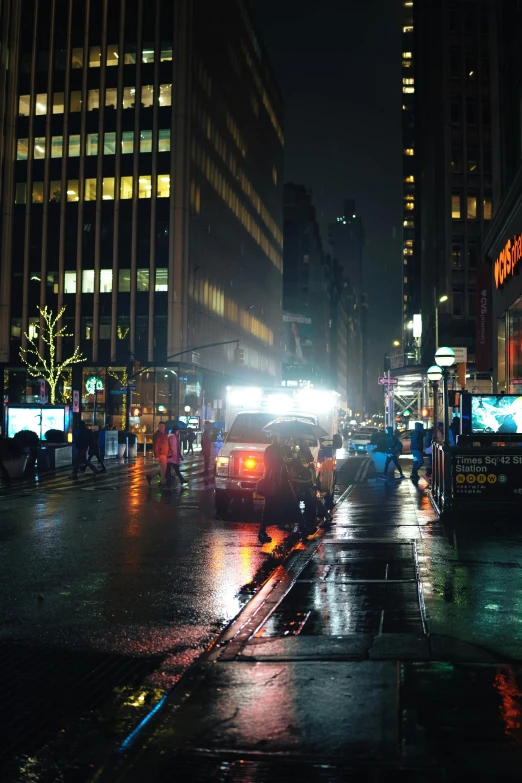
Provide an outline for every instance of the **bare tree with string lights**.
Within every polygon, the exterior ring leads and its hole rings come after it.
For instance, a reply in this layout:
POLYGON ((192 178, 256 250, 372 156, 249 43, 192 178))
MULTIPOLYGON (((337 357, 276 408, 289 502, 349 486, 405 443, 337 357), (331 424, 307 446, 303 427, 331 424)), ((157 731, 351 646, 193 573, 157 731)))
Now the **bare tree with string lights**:
POLYGON ((57 343, 59 338, 69 337, 65 326, 60 326, 59 323, 67 307, 62 307, 56 316, 47 306, 38 309, 43 320, 43 326, 35 323, 35 332, 32 338, 25 332, 28 346, 20 349, 20 358, 27 368, 27 372, 31 377, 42 378, 48 383, 50 391, 50 403, 55 405, 57 385, 65 369, 71 365, 85 361, 86 357, 81 354, 79 347, 75 347, 73 354, 60 362, 56 360, 57 343), (38 342, 40 335, 48 350, 43 353, 39 351, 38 342))

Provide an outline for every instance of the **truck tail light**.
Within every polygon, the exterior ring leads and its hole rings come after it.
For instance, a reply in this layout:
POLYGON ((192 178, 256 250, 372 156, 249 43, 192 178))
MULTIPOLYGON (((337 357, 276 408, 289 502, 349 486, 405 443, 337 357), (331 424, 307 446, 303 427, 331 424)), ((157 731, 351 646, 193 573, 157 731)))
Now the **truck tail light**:
POLYGON ((218 456, 216 462, 216 471, 217 475, 228 476, 229 470, 229 457, 222 456, 218 456))
POLYGON ((243 462, 244 469, 247 471, 252 471, 256 469, 257 465, 257 461, 252 457, 247 457, 243 462))

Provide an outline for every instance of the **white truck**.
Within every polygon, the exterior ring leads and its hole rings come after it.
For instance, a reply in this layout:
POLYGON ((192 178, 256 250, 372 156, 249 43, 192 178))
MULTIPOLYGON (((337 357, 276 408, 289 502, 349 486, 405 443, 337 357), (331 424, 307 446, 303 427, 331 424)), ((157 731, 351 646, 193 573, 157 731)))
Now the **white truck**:
MULTIPOLYGON (((232 500, 241 499, 251 502, 256 499, 255 491, 257 483, 263 475, 264 465, 263 454, 270 441, 270 435, 262 429, 271 421, 278 417, 295 415, 320 425, 328 434, 328 439, 322 443, 333 447, 333 455, 324 464, 331 473, 330 488, 333 494, 333 475, 335 471, 335 450, 342 447, 342 441, 337 432, 338 412, 338 394, 332 391, 310 389, 242 387, 235 386, 227 388, 225 429, 225 440, 216 461, 215 492, 215 504, 218 515, 225 515, 232 500)), ((309 446, 317 461, 321 444, 317 441, 309 446)))

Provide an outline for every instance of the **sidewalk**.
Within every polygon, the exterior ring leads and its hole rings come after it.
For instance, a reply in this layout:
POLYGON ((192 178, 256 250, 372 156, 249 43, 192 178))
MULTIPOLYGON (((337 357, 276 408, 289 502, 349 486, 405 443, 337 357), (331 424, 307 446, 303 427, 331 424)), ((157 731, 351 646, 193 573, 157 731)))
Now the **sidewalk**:
POLYGON ((520 780, 522 759, 522 669, 493 661, 487 652, 468 644, 431 634, 423 593, 424 543, 438 523, 426 492, 420 492, 409 482, 364 483, 348 489, 336 513, 337 523, 331 532, 295 550, 210 649, 127 738, 116 757, 96 775, 96 780, 125 781, 201 780, 225 783, 255 781, 443 781, 482 780, 520 780))

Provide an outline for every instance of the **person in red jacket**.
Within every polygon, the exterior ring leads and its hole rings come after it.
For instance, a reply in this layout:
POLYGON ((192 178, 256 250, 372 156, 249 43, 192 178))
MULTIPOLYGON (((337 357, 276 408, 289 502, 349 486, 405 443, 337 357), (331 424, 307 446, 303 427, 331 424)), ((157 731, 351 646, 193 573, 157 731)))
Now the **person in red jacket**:
POLYGON ((146 474, 146 478, 150 486, 151 485, 153 476, 160 475, 160 485, 165 485, 167 464, 167 457, 169 453, 169 446, 168 437, 165 430, 165 423, 160 421, 158 428, 153 437, 153 450, 154 456, 160 466, 157 469, 146 474))

